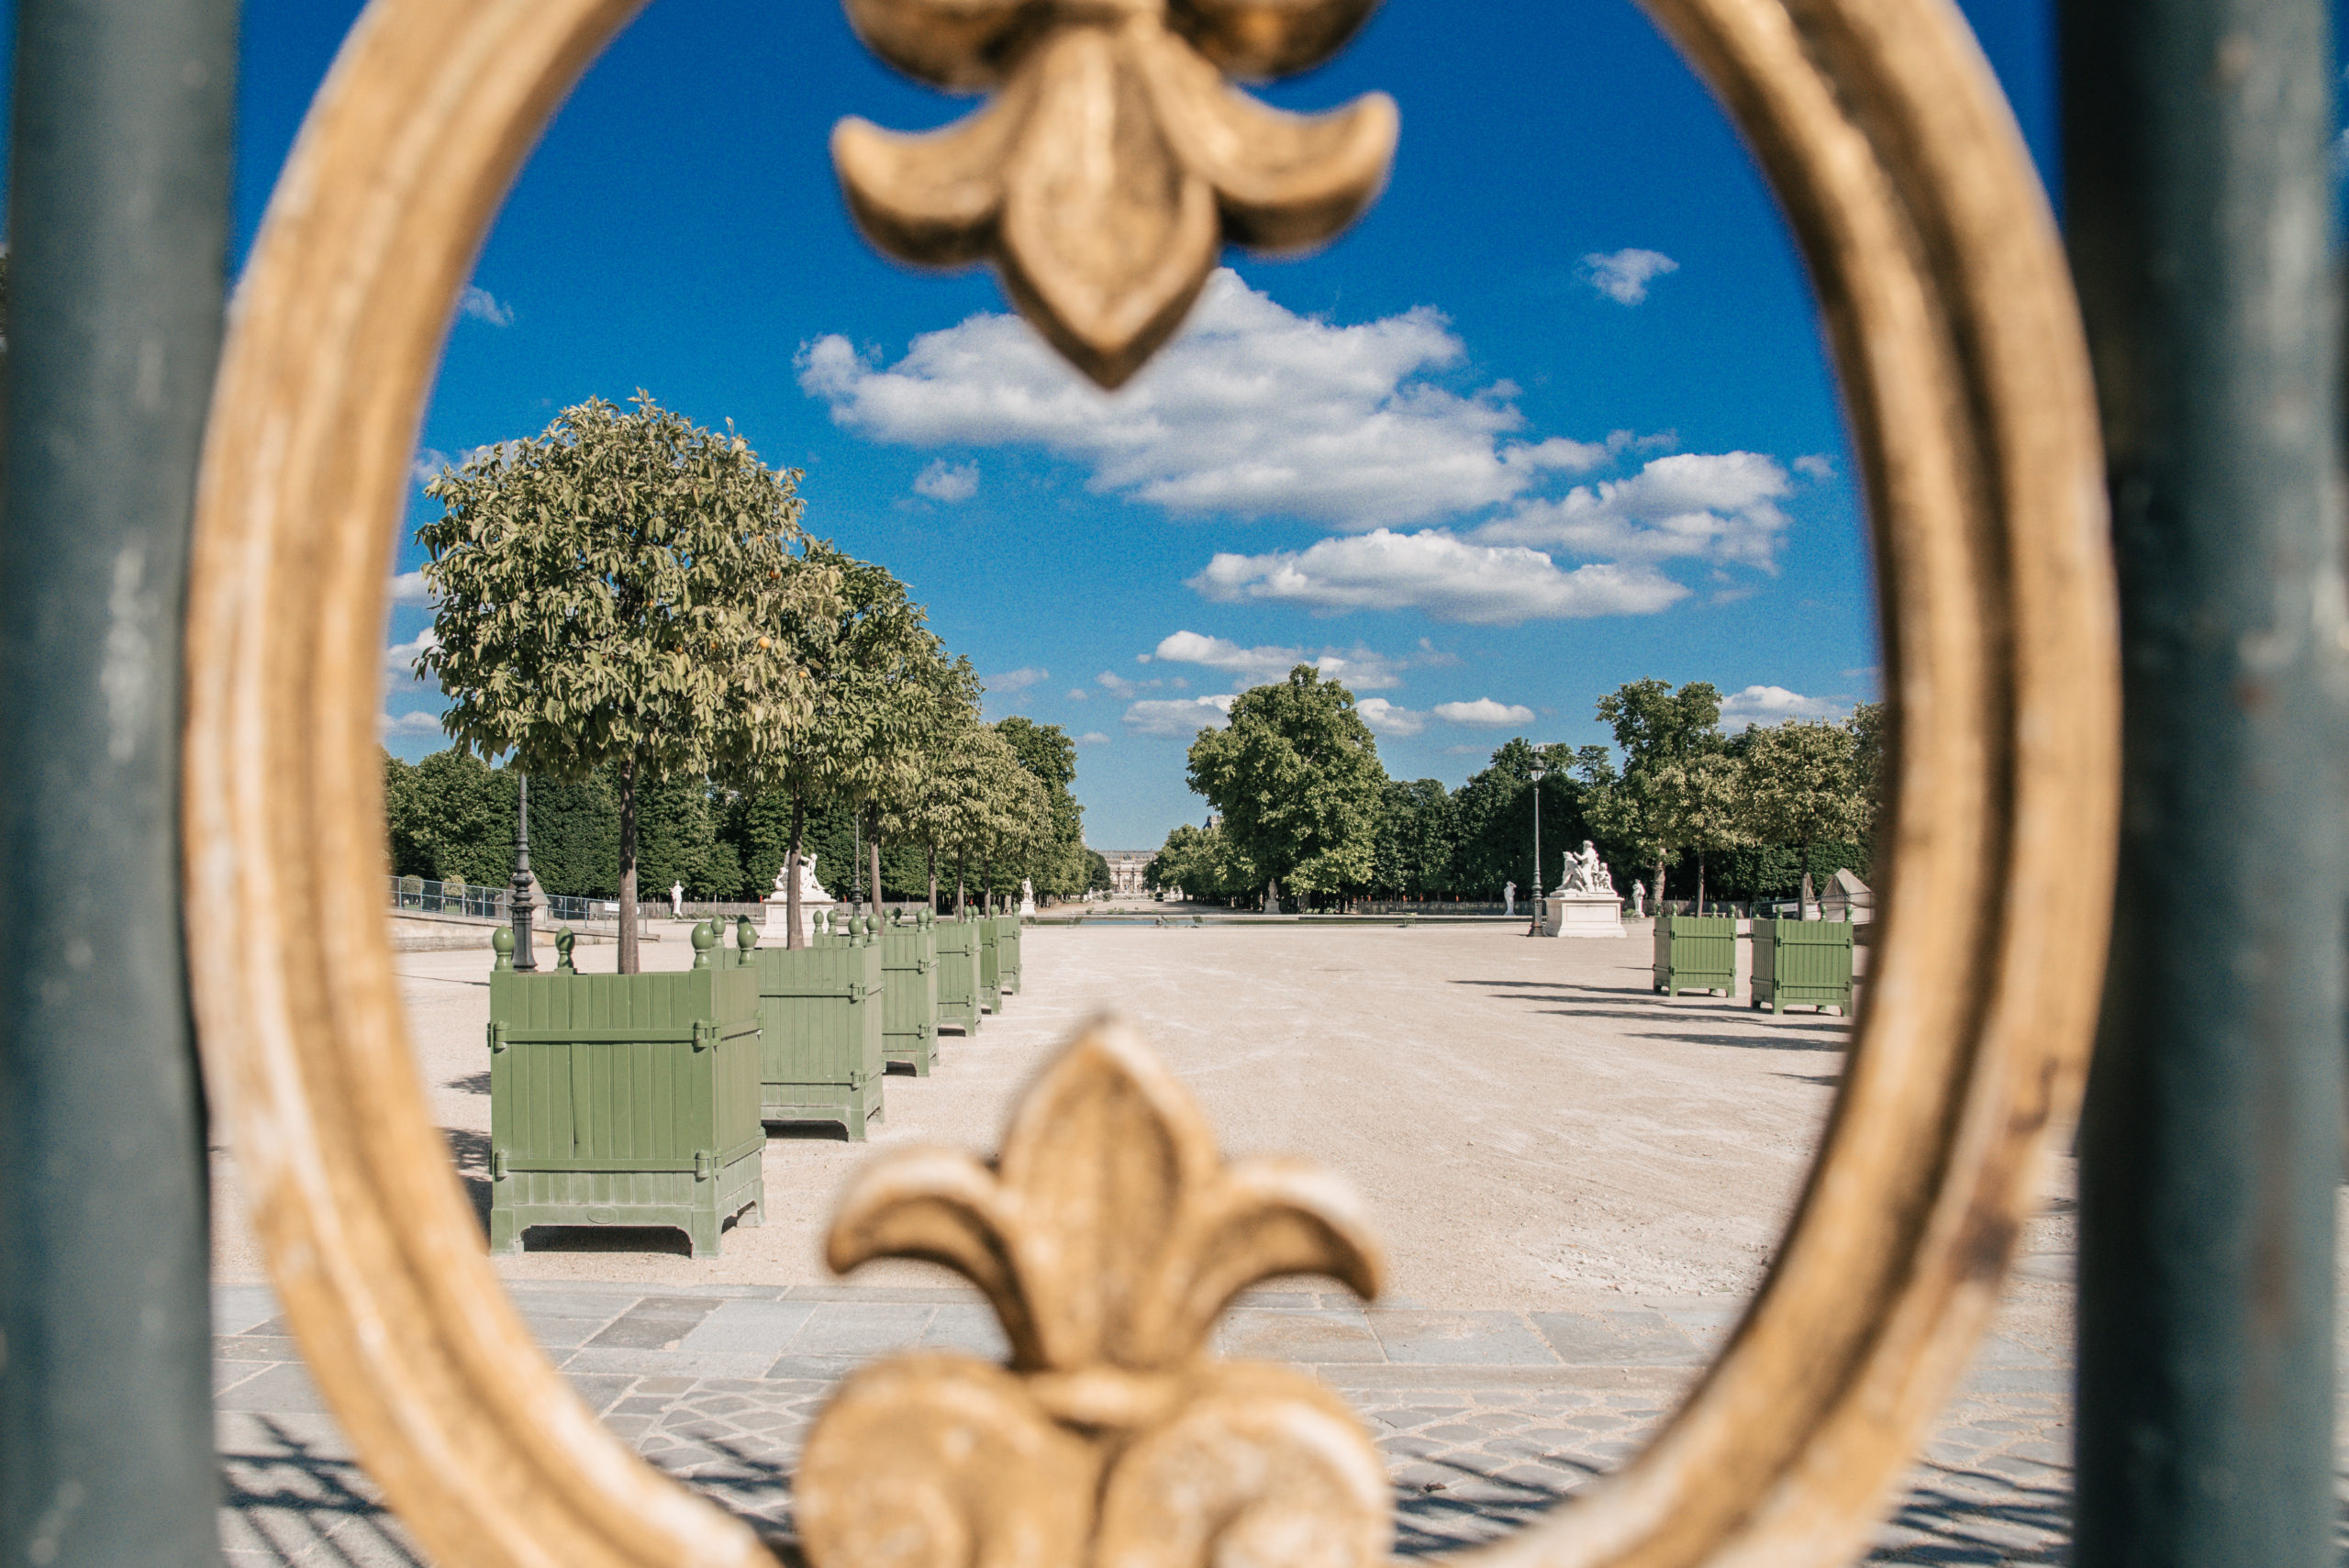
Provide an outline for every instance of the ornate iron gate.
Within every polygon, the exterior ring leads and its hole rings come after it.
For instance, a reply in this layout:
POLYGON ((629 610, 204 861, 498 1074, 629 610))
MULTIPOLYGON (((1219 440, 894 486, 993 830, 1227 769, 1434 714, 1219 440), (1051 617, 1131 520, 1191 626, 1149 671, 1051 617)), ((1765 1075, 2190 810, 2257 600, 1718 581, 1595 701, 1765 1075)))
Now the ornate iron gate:
MULTIPOLYGON (((2119 859, 2119 939, 2084 1146, 2079 1554, 2084 1562, 2316 1563, 2331 1550, 2332 1232, 2343 1051, 2341 706, 2348 695, 2328 222, 2332 56, 2318 0, 2065 0, 2068 199, 2081 297, 2003 99, 1947 0, 1648 0, 1739 123, 1787 208, 1819 293, 1866 480, 1897 741, 1894 873, 1879 896, 1874 983, 1820 1162, 1770 1276, 1725 1353, 1644 1454, 1488 1558, 1533 1564, 1848 1559, 1983 1328, 2046 1140, 2067 1125, 2087 1065, 2119 859), (2099 392, 2118 525, 2108 536, 2099 392)), ((336 1412, 420 1540, 451 1562, 641 1564, 754 1559, 750 1531, 638 1462, 571 1397, 500 1294, 408 1066, 381 926, 373 720, 385 560, 415 429, 458 290, 513 174, 567 89, 641 0, 374 0, 319 95, 239 289, 196 469, 222 284, 231 0, 19 0, 5 564, 0 579, 0 865, 9 890, 87 917, 9 929, 0 965, 0 1542, 35 1565, 210 1557, 215 1477, 205 1429, 203 1120, 180 997, 178 887, 226 888, 253 916, 239 940, 190 921, 188 967, 213 1107, 237 1144, 284 1307, 336 1412)), ((867 41, 916 75, 996 94, 964 127, 913 143, 850 122, 834 149, 853 207, 876 240, 919 260, 994 259, 1014 300, 1087 373, 1114 384, 1176 326, 1219 241, 1290 245, 1331 232, 1375 194, 1397 128, 1376 95, 1320 122, 1270 116, 1220 79, 1297 70, 1343 45, 1370 0, 850 0, 867 41)), ((1174 1387, 1228 1386, 1174 1328, 1074 1356, 1039 1327, 1131 1262, 1102 1258, 1100 1276, 996 1282, 1033 1331, 1024 1362, 1049 1438, 1143 1429, 1174 1387)), ((1289 1193, 1310 1224, 1168 1253, 1193 1316, 1266 1269, 1364 1258, 1342 1217, 1289 1193)), ((1167 1180, 1130 1192, 1138 1233, 1266 1178, 1215 1165, 1204 1131, 1153 1100, 1167 1180)), ((887 1229, 892 1203, 996 1201, 932 1171, 843 1218, 846 1251, 962 1245, 938 1227, 887 1229)), ((1074 1051, 1047 1087, 1150 1081, 1147 1058, 1106 1035, 1074 1051)), ((923 1431, 922 1393, 863 1390, 864 1440, 923 1431)))

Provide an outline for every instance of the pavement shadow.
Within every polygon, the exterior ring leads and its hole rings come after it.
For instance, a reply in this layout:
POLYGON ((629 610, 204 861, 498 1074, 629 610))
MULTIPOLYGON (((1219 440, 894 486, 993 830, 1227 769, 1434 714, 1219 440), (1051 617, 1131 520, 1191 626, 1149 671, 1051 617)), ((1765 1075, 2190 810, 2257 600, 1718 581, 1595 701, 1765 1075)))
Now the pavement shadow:
POLYGON ((277 1421, 264 1416, 256 1419, 277 1453, 223 1455, 222 1544, 239 1562, 272 1562, 308 1568, 342 1564, 377 1568, 391 1564, 425 1568, 424 1562, 387 1508, 362 1488, 365 1473, 355 1461, 326 1456, 277 1421))
POLYGON ((1651 985, 1605 986, 1557 980, 1475 979, 1454 979, 1450 984, 1510 991, 1565 991, 1605 995, 1654 995, 1651 985))
POLYGON ((486 1071, 463 1077, 446 1081, 441 1087, 476 1095, 486 1096, 492 1094, 492 1074, 486 1071))
POLYGON ((706 1436, 697 1440, 698 1446, 723 1456, 727 1465, 719 1469, 699 1463, 690 1474, 677 1474, 676 1478, 697 1494, 722 1507, 752 1529, 786 1568, 806 1568, 807 1560, 791 1515, 791 1470, 789 1464, 748 1452, 738 1443, 706 1436))
POLYGON ((1867 1561, 1885 1564, 2002 1564, 2070 1563, 2073 1498, 2067 1477, 2059 1487, 2025 1487, 2009 1476, 1927 1462, 1920 1466, 1886 1527, 1899 1533, 1893 1544, 1879 1546, 1867 1561), (1985 1492, 2001 1495, 1995 1501, 1983 1496, 1985 1492))
POLYGON ((491 1194, 490 1167, 491 1141, 488 1134, 472 1129, 441 1129, 449 1144, 455 1167, 466 1192, 485 1242, 488 1234, 491 1194))
MULTIPOLYGON (((1659 1030, 1636 1031, 1631 1038, 1750 1049, 1842 1051, 1849 1049, 1848 1032, 1831 1022, 1824 1028, 1818 1025, 1764 1024, 1757 1018, 1753 1026, 1768 1032, 1751 1034, 1702 1034, 1659 1030)), ((1573 1018, 1610 1018, 1652 1024, 1681 1021, 1654 1012, 1586 1008, 1540 1008, 1543 1015, 1573 1018)), ((1738 1015, 1713 1015, 1721 1023, 1732 1021, 1738 1015)), ((1697 1015, 1687 1022, 1706 1021, 1706 1015, 1697 1015)))
MULTIPOLYGON (((1442 1482, 1396 1486, 1394 1553, 1402 1558, 1421 1558, 1454 1551, 1516 1531, 1538 1518, 1600 1472, 1566 1460, 1553 1460, 1549 1464, 1560 1467, 1555 1479, 1532 1480, 1520 1473, 1493 1473, 1448 1461, 1423 1461, 1455 1473, 1442 1482)), ((1520 1473, 1531 1466, 1512 1465, 1510 1469, 1520 1473)))

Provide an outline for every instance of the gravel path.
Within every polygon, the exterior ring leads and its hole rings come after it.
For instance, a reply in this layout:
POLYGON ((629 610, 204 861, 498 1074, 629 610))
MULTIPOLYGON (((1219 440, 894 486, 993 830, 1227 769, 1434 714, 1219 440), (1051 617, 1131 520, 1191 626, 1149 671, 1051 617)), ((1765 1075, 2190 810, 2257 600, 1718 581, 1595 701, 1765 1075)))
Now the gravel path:
MULTIPOLYGON (((988 1343, 994 1331, 974 1296, 927 1265, 886 1262, 834 1282, 817 1256, 834 1194, 874 1147, 931 1141, 991 1151, 1016 1095, 1083 1018, 1111 1007, 1133 1019, 1201 1104, 1228 1151, 1299 1154, 1341 1172, 1366 1197, 1389 1251, 1389 1289, 1372 1311, 1316 1281, 1278 1284, 1226 1323, 1229 1350, 1306 1365, 1361 1409, 1391 1460, 1401 1551, 1434 1551, 1504 1529, 1627 1454, 1699 1368, 1763 1271, 1831 1100, 1846 1030, 1833 1016, 1757 1014, 1717 997, 1657 998, 1647 987, 1645 929, 1626 942, 1528 940, 1518 928, 1031 928, 1025 940, 1025 990, 970 1039, 946 1035, 936 1076, 889 1078, 886 1116, 869 1148, 821 1129, 769 1141, 766 1226, 726 1232, 722 1258, 694 1262, 674 1232, 535 1231, 526 1253, 495 1264, 577 1387, 650 1457, 788 1536, 788 1462, 829 1380, 860 1357, 902 1343, 988 1343)), ((1994 1338, 1883 1540, 1882 1561, 2042 1562, 2060 1558, 2068 1443, 2069 1161, 2057 1161, 1994 1338)), ((237 1212, 233 1162, 217 1153, 223 1450, 229 1455, 228 1545, 242 1562, 408 1560, 293 1358, 237 1212)), ((402 954, 403 991, 429 1089, 462 1175, 485 1208, 487 953, 402 954)), ((649 967, 684 967, 691 949, 676 939, 646 948, 649 967)), ((583 968, 609 968, 613 949, 580 949, 583 968)))

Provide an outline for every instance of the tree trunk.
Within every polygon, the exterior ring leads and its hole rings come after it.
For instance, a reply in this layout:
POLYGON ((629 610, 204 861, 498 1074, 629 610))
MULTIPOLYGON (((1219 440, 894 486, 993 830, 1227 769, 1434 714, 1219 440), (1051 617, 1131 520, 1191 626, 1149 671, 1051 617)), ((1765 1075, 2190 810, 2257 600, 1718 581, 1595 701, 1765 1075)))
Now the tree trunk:
POLYGON ((991 850, 985 860, 983 870, 983 916, 990 917, 995 914, 995 884, 993 853, 991 850))
POLYGON ((632 758, 623 762, 619 770, 619 855, 618 973, 629 975, 640 972, 637 895, 637 823, 635 792, 636 763, 632 758))
POLYGON ((868 837, 871 880, 872 910, 877 921, 884 909, 884 895, 881 876, 881 849, 879 819, 877 810, 871 820, 868 837))
POLYGON ((786 883, 786 949, 801 949, 807 945, 802 925, 799 868, 802 851, 805 819, 804 797, 796 790, 793 795, 792 822, 785 869, 786 883))
POLYGON ((1696 912, 1700 916, 1705 913, 1706 887, 1705 877, 1705 862, 1703 851, 1699 851, 1698 856, 1698 881, 1696 899, 1696 912))
POLYGON ((1660 855, 1655 866, 1653 890, 1655 906, 1659 916, 1664 913, 1664 903, 1665 884, 1665 862, 1660 855))
POLYGON ((954 914, 958 919, 964 917, 966 903, 965 862, 963 851, 958 849, 955 865, 956 889, 954 914))
POLYGON ((938 865, 937 846, 933 840, 926 844, 928 891, 928 906, 935 915, 938 904, 938 865))

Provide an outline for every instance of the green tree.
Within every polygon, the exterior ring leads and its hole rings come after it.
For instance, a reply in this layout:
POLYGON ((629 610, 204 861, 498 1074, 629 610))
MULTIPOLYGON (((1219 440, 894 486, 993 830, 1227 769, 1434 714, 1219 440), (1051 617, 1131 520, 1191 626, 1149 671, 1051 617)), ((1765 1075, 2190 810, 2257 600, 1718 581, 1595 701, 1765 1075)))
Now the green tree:
POLYGON ((1776 726, 1752 728, 1745 733, 1739 818, 1742 830, 1758 841, 1800 848, 1806 876, 1811 846, 1821 842, 1859 841, 1871 828, 1871 815, 1858 734, 1853 725, 1790 719, 1776 726))
POLYGON ((754 763, 802 726, 810 706, 807 679, 770 631, 814 585, 802 567, 796 473, 769 470, 740 437, 695 426, 640 391, 629 414, 597 398, 564 410, 540 436, 507 443, 440 473, 425 489, 445 510, 417 531, 429 557, 422 572, 438 602, 433 639, 416 663, 451 697, 443 728, 484 761, 506 754, 530 775, 575 779, 608 764, 617 771, 619 822, 619 972, 637 972, 638 790, 665 779, 754 763))
POLYGON ((968 772, 958 765, 958 755, 968 744, 969 732, 979 727, 980 684, 967 657, 948 658, 934 639, 932 654, 916 662, 911 678, 921 685, 921 703, 910 738, 875 797, 878 828, 892 840, 919 847, 924 866, 927 901, 934 910, 938 903, 938 862, 941 849, 950 839, 959 815, 967 806, 968 772))
POLYGON ((486 885, 500 885, 507 880, 514 857, 515 791, 512 779, 465 751, 454 746, 429 755, 412 767, 386 756, 388 778, 398 777, 397 789, 387 789, 386 813, 395 873, 486 885))
POLYGON ((1297 665, 1284 683, 1252 688, 1235 699, 1227 728, 1201 732, 1189 750, 1187 777, 1191 789, 1215 805, 1232 846, 1263 875, 1267 907, 1276 907, 1282 885, 1306 896, 1368 884, 1375 867, 1378 817, 1386 777, 1372 734, 1356 711, 1352 692, 1307 665, 1297 665))
POLYGON ((1180 890, 1188 899, 1231 898, 1263 884, 1257 867, 1237 851, 1219 824, 1203 828, 1183 823, 1171 830, 1162 848, 1144 869, 1143 882, 1150 888, 1180 890))
POLYGON ((1542 817, 1540 840, 1546 864, 1535 869, 1534 895, 1555 882, 1560 852, 1575 848, 1588 833, 1584 790, 1573 773, 1575 753, 1562 744, 1536 747, 1522 737, 1510 739, 1494 752, 1486 767, 1471 776, 1455 795, 1456 847, 1446 890, 1479 899, 1498 899, 1510 881, 1522 882, 1531 865, 1534 840, 1531 770, 1538 764, 1547 772, 1539 792, 1542 817))
POLYGON ((1703 914, 1706 906, 1706 864, 1708 855, 1733 850, 1748 842, 1743 806, 1743 769, 1741 759, 1720 751, 1705 751, 1657 764, 1645 775, 1657 820, 1658 842, 1683 854, 1693 854, 1697 862, 1696 913, 1703 914))
POLYGON ((1458 804, 1439 780, 1424 779, 1410 782, 1390 779, 1384 785, 1371 884, 1377 890, 1419 898, 1450 889, 1459 836, 1458 804))
POLYGON ((1063 899, 1085 892, 1091 872, 1083 834, 1083 808, 1072 790, 1077 769, 1077 748, 1060 725, 1040 724, 1023 716, 1011 716, 996 726, 1023 766, 1045 789, 1047 816, 1044 830, 1027 860, 1027 871, 1038 892, 1063 899))
POLYGON ((1594 791, 1588 806, 1595 827, 1624 850, 1653 863, 1653 900, 1660 910, 1664 897, 1666 865, 1686 849, 1690 818, 1677 809, 1677 797, 1662 783, 1663 769, 1721 749, 1724 742, 1718 730, 1720 699, 1718 689, 1708 682, 1690 682, 1675 690, 1666 682, 1651 678, 1629 683, 1598 701, 1598 716, 1609 725, 1624 759, 1621 776, 1603 791, 1594 791))
POLYGON ((779 789, 789 805, 790 825, 784 862, 789 947, 804 946, 807 939, 799 907, 798 873, 808 809, 841 797, 863 813, 874 810, 919 743, 929 699, 916 671, 937 649, 921 607, 911 603, 904 584, 880 566, 846 556, 820 540, 808 547, 807 563, 824 576, 827 598, 781 606, 773 629, 778 643, 792 650, 810 698, 808 715, 763 754, 725 769, 720 778, 746 794, 779 789))

